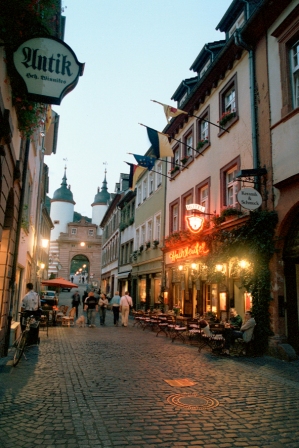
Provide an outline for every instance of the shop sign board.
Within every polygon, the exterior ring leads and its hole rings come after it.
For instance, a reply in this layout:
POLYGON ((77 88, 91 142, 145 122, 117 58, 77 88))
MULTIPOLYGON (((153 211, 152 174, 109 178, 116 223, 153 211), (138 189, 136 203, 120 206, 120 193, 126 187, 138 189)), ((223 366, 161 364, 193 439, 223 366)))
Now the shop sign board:
POLYGON ((244 208, 250 210, 254 210, 260 207, 262 203, 262 198, 260 194, 256 189, 248 187, 244 188, 243 188, 238 192, 237 197, 237 199, 240 205, 244 208))
POLYGON ((72 49, 65 43, 61 40, 54 37, 46 36, 48 37, 35 37, 23 42, 13 54, 14 65, 24 83, 29 99, 38 102, 60 105, 64 96, 74 89, 78 81, 79 76, 83 76, 84 64, 80 63, 72 49))
POLYGON ((193 233, 197 233, 201 231, 203 227, 204 223, 204 218, 201 217, 195 214, 194 213, 194 211, 199 211, 197 212, 204 213, 206 208, 198 204, 186 204, 186 209, 193 212, 192 216, 187 216, 185 217, 188 229, 193 233))
POLYGON ((174 263, 174 262, 183 260, 189 258, 194 257, 198 257, 206 255, 209 251, 207 247, 205 242, 196 242, 196 243, 174 250, 168 253, 167 254, 167 258, 169 257, 170 262, 174 263))

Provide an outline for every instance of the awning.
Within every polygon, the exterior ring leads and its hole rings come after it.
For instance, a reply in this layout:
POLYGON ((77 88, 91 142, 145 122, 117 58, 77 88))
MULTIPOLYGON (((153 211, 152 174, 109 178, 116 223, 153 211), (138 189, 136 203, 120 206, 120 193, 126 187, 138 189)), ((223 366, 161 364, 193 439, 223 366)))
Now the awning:
POLYGON ((118 272, 117 279, 128 278, 128 277, 131 273, 131 271, 128 271, 119 273, 118 272))

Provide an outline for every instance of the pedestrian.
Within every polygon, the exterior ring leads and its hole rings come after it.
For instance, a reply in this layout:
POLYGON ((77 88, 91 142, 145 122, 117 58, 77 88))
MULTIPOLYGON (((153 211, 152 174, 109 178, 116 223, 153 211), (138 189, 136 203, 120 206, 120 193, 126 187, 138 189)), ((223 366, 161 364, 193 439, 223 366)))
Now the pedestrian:
POLYGON ((100 323, 100 325, 104 325, 105 323, 106 312, 108 303, 108 300, 106 294, 102 293, 100 294, 99 305, 100 323))
POLYGON ((82 277, 82 282, 84 285, 85 279, 85 277, 82 277))
POLYGON ((95 323, 96 313, 98 310, 98 302, 95 296, 94 295, 94 291, 89 291, 88 296, 85 300, 85 305, 84 310, 87 311, 87 325, 90 327, 95 327, 95 323))
POLYGON ((74 277, 72 275, 71 277, 71 282, 75 281, 74 280, 74 277))
POLYGON ((114 317, 114 326, 118 326, 119 319, 119 315, 120 303, 121 298, 119 294, 119 291, 116 291, 114 296, 113 297, 110 302, 110 305, 112 305, 112 309, 114 317))
MULTIPOLYGON (((40 320, 41 312, 40 310, 41 304, 39 295, 33 290, 33 283, 26 283, 26 294, 22 301, 21 308, 21 312, 25 314, 23 314, 24 319, 21 323, 21 327, 22 331, 25 329, 27 317, 34 315, 36 320, 40 320)), ((35 328, 31 327, 30 330, 28 342, 28 345, 33 344, 39 344, 39 325, 35 328)))
POLYGON ((75 307, 76 309, 76 318, 78 318, 78 308, 81 302, 80 299, 80 295, 78 289, 72 296, 72 307, 75 307))
POLYGON ((133 306, 133 302, 132 299, 129 294, 129 291, 125 291, 125 295, 121 297, 120 304, 120 309, 122 316, 122 326, 127 327, 128 325, 128 319, 130 308, 131 307, 133 306))

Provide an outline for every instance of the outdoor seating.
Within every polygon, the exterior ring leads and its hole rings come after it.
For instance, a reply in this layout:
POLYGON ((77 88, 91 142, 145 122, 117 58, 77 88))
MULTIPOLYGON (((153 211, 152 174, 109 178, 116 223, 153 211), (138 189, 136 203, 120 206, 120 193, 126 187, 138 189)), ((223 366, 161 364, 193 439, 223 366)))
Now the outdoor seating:
POLYGON ((42 329, 47 332, 47 336, 48 338, 48 334, 49 318, 49 311, 43 311, 43 313, 40 318, 40 324, 39 322, 40 329, 42 329))
POLYGON ((76 312, 76 307, 74 307, 69 311, 69 315, 67 316, 63 316, 62 319, 62 326, 74 326, 74 319, 76 312))
POLYGON ((202 349, 202 348, 207 347, 211 349, 212 351, 216 351, 221 350, 225 341, 224 336, 223 338, 224 329, 224 325, 219 323, 210 323, 209 327, 209 331, 205 331, 204 328, 208 328, 208 327, 204 327, 200 337, 200 341, 198 349, 199 353, 202 349))
POLYGON ((188 330, 188 320, 189 322, 190 318, 183 318, 181 319, 176 319, 176 323, 172 331, 172 341, 173 343, 175 339, 179 339, 182 340, 183 343, 185 343, 188 330))

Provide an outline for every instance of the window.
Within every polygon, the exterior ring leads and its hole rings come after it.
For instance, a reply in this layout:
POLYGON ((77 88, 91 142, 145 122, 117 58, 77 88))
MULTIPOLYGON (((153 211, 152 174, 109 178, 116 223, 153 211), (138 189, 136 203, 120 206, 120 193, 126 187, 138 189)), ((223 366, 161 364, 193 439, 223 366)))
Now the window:
POLYGON ((136 250, 139 249, 140 243, 140 229, 136 229, 136 246, 135 248, 136 250))
POLYGON ((181 228, 185 230, 187 229, 187 226, 185 218, 186 215, 190 213, 186 211, 186 205, 192 204, 193 202, 193 189, 190 190, 182 196, 181 202, 182 206, 182 213, 181 211, 182 219, 182 224, 181 228))
POLYGON ((238 184, 235 180, 235 178, 237 171, 236 167, 233 167, 231 170, 227 171, 226 176, 226 204, 227 206, 231 206, 233 207, 237 205, 237 200, 238 184))
POLYGON ((137 188, 137 205, 139 206, 141 203, 141 186, 140 184, 137 188))
POLYGON ((173 175, 179 172, 180 170, 180 166, 179 168, 180 162, 180 148, 178 144, 173 150, 174 156, 172 159, 172 163, 171 167, 170 174, 173 175))
MULTIPOLYGON (((224 88, 220 91, 219 96, 219 125, 225 128, 229 127, 238 120, 238 116, 237 91, 237 75, 235 75, 224 88)), ((224 131, 220 129, 219 135, 222 135, 224 131)))
POLYGON ((210 185, 210 178, 208 178, 196 186, 196 202, 200 205, 204 207, 205 207, 205 213, 209 213, 210 206, 209 205, 210 185))
POLYGON ((203 76, 208 69, 211 64, 211 59, 210 57, 203 67, 200 72, 199 75, 200 79, 203 76))
POLYGON ((141 226, 140 244, 141 245, 145 243, 146 239, 146 228, 144 224, 143 226, 141 226))
POLYGON ((142 194, 142 200, 145 201, 147 197, 147 178, 143 180, 143 185, 142 189, 143 187, 142 194))
POLYGON ((154 189, 154 176, 152 172, 150 172, 149 175, 149 195, 151 195, 153 193, 154 189))
POLYGON ((94 230, 93 229, 89 229, 88 231, 88 235, 91 236, 95 235, 94 234, 94 230))
POLYGON ((162 183, 162 162, 158 162, 156 166, 156 188, 158 188, 162 183))
POLYGON ((187 135, 184 136, 184 148, 183 153, 184 151, 184 157, 189 157, 190 159, 193 155, 193 131, 192 129, 190 133, 190 130, 187 135))
POLYGON ((272 34, 277 40, 279 45, 280 67, 282 102, 281 116, 284 117, 294 109, 299 107, 298 100, 298 68, 299 25, 298 21, 299 5, 297 5, 281 24, 276 28, 272 34))
POLYGON ((179 231, 179 199, 177 199, 177 200, 171 203, 170 206, 170 233, 171 233, 179 231))
POLYGON ((243 11, 238 18, 234 24, 230 29, 228 34, 230 38, 232 35, 236 30, 237 29, 242 27, 245 21, 245 16, 244 11, 243 11))
POLYGON ((240 157, 238 157, 233 161, 227 165, 220 171, 221 186, 221 205, 220 203, 221 208, 226 207, 237 207, 238 205, 237 199, 237 195, 239 188, 239 182, 235 180, 236 173, 240 170, 240 157))
POLYGON ((161 235, 161 216, 160 214, 155 216, 155 221, 154 238, 155 240, 160 241, 161 235))
POLYGON ((198 138, 196 150, 198 151, 196 155, 198 155, 200 151, 204 150, 209 144, 210 122, 209 124, 210 119, 209 112, 209 106, 200 116, 198 122, 198 133, 197 131, 198 138))
POLYGON ((299 107, 299 41, 297 41, 293 46, 291 49, 291 60, 292 82, 292 88, 293 106, 294 108, 299 107))
POLYGON ((151 220, 147 222, 147 241, 152 241, 152 220, 151 220))
POLYGON ((78 234, 77 233, 77 229, 76 228, 72 228, 71 230, 71 234, 74 235, 78 234))

